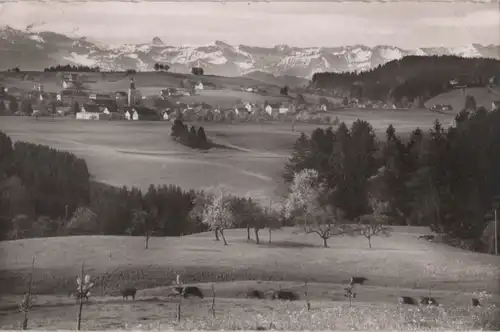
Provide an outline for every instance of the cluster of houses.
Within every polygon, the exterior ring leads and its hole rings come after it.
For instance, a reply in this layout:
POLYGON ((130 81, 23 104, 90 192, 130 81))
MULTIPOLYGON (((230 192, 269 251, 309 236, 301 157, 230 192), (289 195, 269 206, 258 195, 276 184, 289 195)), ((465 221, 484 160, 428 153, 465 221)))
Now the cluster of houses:
MULTIPOLYGON (((31 102, 32 108, 29 115, 57 114, 62 115, 75 114, 77 120, 169 120, 180 115, 186 118, 194 116, 213 117, 220 115, 226 117, 264 116, 274 118, 288 115, 325 113, 331 110, 345 108, 370 109, 397 109, 396 105, 388 102, 359 100, 353 98, 334 105, 325 98, 321 98, 319 103, 312 105, 296 101, 275 103, 270 101, 259 104, 241 101, 231 106, 222 107, 218 106, 213 106, 203 103, 188 104, 176 101, 177 97, 190 96, 198 91, 217 88, 214 84, 205 82, 183 82, 179 88, 168 87, 160 90, 157 96, 144 97, 136 86, 134 79, 130 79, 128 91, 117 91, 111 94, 95 93, 83 89, 82 78, 80 74, 66 74, 62 79, 62 89, 57 93, 45 92, 43 84, 35 84, 34 89, 28 93, 14 87, 8 89, 0 86, 0 99, 9 102, 9 98, 19 100, 27 100, 31 102)), ((430 110, 441 111, 448 111, 453 110, 451 105, 433 105, 430 110)), ((261 93, 260 87, 240 88, 246 92, 261 93)), ((492 110, 500 108, 500 101, 494 101, 491 106, 492 110)))

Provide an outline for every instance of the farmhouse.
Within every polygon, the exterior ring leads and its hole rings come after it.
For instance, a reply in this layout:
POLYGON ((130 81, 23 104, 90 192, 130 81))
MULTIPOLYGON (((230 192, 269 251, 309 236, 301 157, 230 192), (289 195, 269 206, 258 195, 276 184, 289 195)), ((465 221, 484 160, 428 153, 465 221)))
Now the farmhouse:
POLYGON ((500 101, 494 101, 493 100, 491 109, 492 111, 499 110, 500 110, 500 101))
POLYGON ((264 108, 265 113, 266 113, 271 116, 273 112, 273 107, 269 104, 267 104, 264 108))
POLYGON ((294 112, 294 108, 293 105, 284 103, 285 104, 280 105, 278 111, 279 114, 285 114, 292 113, 294 112))
POLYGON ((194 89, 197 90, 204 90, 204 87, 202 82, 200 80, 198 83, 194 85, 194 89))
POLYGON ((154 121, 162 119, 156 110, 141 106, 133 106, 135 107, 128 108, 126 109, 125 114, 125 119, 128 120, 135 120, 154 121))
POLYGON ((69 104, 74 101, 76 101, 80 103, 84 103, 88 101, 88 94, 82 91, 79 91, 67 89, 66 90, 62 90, 58 93, 56 97, 57 101, 58 101, 64 104, 69 104))
POLYGON ((172 118, 173 112, 171 109, 168 109, 162 112, 162 119, 166 121, 170 120, 172 118))
POLYGON ((83 120, 108 120, 110 117, 110 115, 103 112, 101 110, 99 106, 94 104, 83 104, 80 111, 76 113, 76 119, 83 120))
POLYGON ((249 113, 248 109, 246 107, 236 106, 233 111, 235 115, 239 116, 248 115, 249 113))
POLYGON ((245 103, 244 107, 245 107, 248 112, 249 113, 253 113, 253 105, 249 103, 245 103))

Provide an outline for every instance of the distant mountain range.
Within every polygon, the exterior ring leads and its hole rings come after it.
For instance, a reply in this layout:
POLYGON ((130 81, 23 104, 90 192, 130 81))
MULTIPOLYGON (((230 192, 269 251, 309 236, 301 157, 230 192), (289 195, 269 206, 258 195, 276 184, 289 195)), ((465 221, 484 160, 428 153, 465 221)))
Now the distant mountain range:
POLYGON ((281 45, 273 47, 258 47, 242 45, 232 45, 219 41, 209 45, 197 46, 166 46, 157 36, 149 43, 140 44, 108 45, 92 42, 85 38, 74 38, 51 32, 26 32, 6 26, 0 29, 0 71, 17 66, 24 70, 42 70, 46 67, 59 64, 74 64, 90 66, 98 66, 103 70, 117 70, 134 69, 143 71, 152 70, 155 63, 167 63, 173 72, 188 73, 193 66, 201 66, 207 74, 226 76, 240 76, 256 71, 267 73, 277 76, 293 76, 310 79, 315 72, 334 71, 332 72, 366 70, 408 55, 456 55, 466 57, 483 57, 500 59, 500 46, 496 45, 485 46, 477 44, 451 48, 439 47, 408 50, 386 45, 371 47, 361 45, 334 47, 310 47, 304 48, 281 45))

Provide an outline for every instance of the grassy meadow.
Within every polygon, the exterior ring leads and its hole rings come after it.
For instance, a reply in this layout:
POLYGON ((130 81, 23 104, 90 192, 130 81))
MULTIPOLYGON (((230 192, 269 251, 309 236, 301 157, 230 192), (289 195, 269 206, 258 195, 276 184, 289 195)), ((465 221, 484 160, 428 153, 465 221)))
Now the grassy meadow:
MULTIPOLYGON (((162 89, 169 87, 180 87, 183 80, 187 79, 192 82, 212 83, 219 89, 238 89, 244 87, 261 86, 273 94, 279 95, 279 86, 244 77, 228 77, 207 75, 201 76, 197 76, 186 74, 163 72, 143 72, 132 74, 127 74, 122 72, 114 73, 82 73, 84 86, 94 92, 107 93, 113 93, 117 91, 125 91, 129 88, 130 78, 134 78, 137 87, 145 95, 153 93, 158 95, 162 89)), ((46 92, 59 92, 62 88, 62 78, 65 73, 45 72, 32 72, 12 73, 2 72, 0 75, 0 83, 8 87, 15 87, 23 90, 28 91, 33 89, 33 84, 43 84, 46 92)))
MULTIPOLYGON (((86 236, 32 239, 0 242, 0 329, 19 328, 23 317, 17 308, 27 287, 32 257, 37 257, 33 279, 34 303, 29 315, 29 329, 74 329, 77 306, 74 299, 67 297, 67 292, 75 289, 75 279, 84 260, 86 271, 98 280, 90 302, 84 306, 82 328, 90 330, 103 329, 254 329, 261 327, 285 330, 306 330, 445 329, 462 330, 492 327, 499 312, 493 305, 500 305, 499 286, 500 258, 466 251, 419 239, 418 235, 430 233, 427 228, 395 227, 390 238, 373 238, 371 250, 363 237, 335 237, 329 240, 329 248, 323 248, 321 239, 313 234, 306 235, 294 228, 273 231, 271 244, 267 228, 260 232, 261 245, 247 240, 245 229, 226 230, 228 246, 215 241, 212 232, 173 238, 152 238, 146 251, 143 237, 101 236, 86 236), (178 272, 184 283, 199 286, 206 298, 182 300, 182 319, 178 324, 175 317, 178 299, 171 296, 173 282, 178 272), (287 303, 279 301, 246 299, 245 294, 250 287, 266 292, 279 289, 289 289, 299 293, 300 301, 287 303), (442 306, 436 308, 397 305, 398 296, 425 297, 430 293, 442 306), (356 297, 351 308, 343 295, 350 276, 365 276, 369 281, 355 287, 356 297), (484 291, 495 295, 480 308, 470 307, 473 292, 484 291), (136 301, 123 301, 118 292, 124 285, 133 285, 139 289, 136 301), (215 318, 209 310, 212 302, 212 285, 216 292, 215 318), (305 310, 305 280, 312 311, 305 310)), ((279 200, 283 187, 281 176, 284 165, 300 132, 310 133, 320 125, 297 123, 293 132, 290 123, 275 122, 259 124, 193 123, 204 126, 208 138, 223 147, 204 152, 195 151, 172 141, 170 137, 171 122, 81 121, 65 118, 0 117, 0 129, 13 139, 47 145, 57 149, 71 152, 85 159, 94 180, 118 186, 135 186, 145 190, 151 184, 175 184, 187 189, 225 184, 234 194, 251 196, 266 202, 279 200)), ((398 134, 405 135, 417 127, 427 131, 436 118, 447 126, 455 114, 443 114, 422 110, 345 110, 331 113, 349 125, 358 118, 370 122, 381 139, 388 125, 393 124, 398 134)), ((236 92, 226 98, 240 98, 242 92, 236 92)), ((214 102, 219 102, 220 95, 213 93, 214 102)))
POLYGON ((476 87, 474 88, 466 88, 465 93, 460 89, 452 90, 432 98, 425 103, 426 107, 430 107, 435 104, 447 104, 452 106, 454 111, 458 112, 464 107, 467 94, 468 95, 473 96, 476 101, 477 107, 484 107, 488 110, 491 110, 492 102, 500 100, 500 88, 497 87, 493 88, 476 87))
MULTIPOLYGON (((223 183, 236 194, 243 196, 248 195, 266 200, 279 198, 282 186, 281 174, 293 144, 302 131, 309 134, 320 125, 297 123, 293 132, 290 123, 238 124, 214 123, 193 123, 197 125, 203 125, 209 138, 229 149, 216 149, 206 152, 195 151, 174 142, 170 137, 171 122, 81 121, 60 118, 2 117, 0 121, 0 130, 8 134, 12 139, 47 145, 57 149, 71 152, 85 159, 94 180, 118 186, 135 186, 145 190, 151 184, 174 184, 186 188, 204 188, 223 183)), ((423 129, 429 128, 437 117, 444 124, 451 122, 452 116, 426 111, 383 111, 348 110, 332 113, 349 125, 359 118, 370 122, 378 134, 382 135, 391 122, 400 134, 411 132, 417 126, 423 129)))
POLYGON ((25 290, 32 257, 36 257, 33 286, 35 296, 30 316, 30 327, 41 329, 68 329, 74 327, 76 307, 74 299, 67 299, 66 292, 74 289, 81 262, 85 261, 86 271, 98 280, 91 302, 84 307, 84 329, 138 328, 215 329, 253 329, 273 323, 276 329, 423 329, 431 328, 464 329, 485 327, 488 322, 494 323, 494 315, 499 312, 492 306, 500 304, 498 295, 493 296, 483 308, 471 308, 470 302, 474 292, 485 290, 489 293, 497 293, 500 258, 468 252, 419 239, 418 235, 428 232, 425 228, 395 227, 390 238, 374 238, 372 250, 363 237, 338 237, 330 239, 329 248, 322 248, 320 239, 314 235, 304 235, 292 227, 272 232, 272 242, 268 243, 267 231, 262 231, 260 245, 246 239, 246 230, 227 230, 228 247, 214 240, 212 232, 176 238, 152 238, 149 249, 144 250, 142 237, 86 236, 22 240, 1 242, 2 260, 2 299, 0 328, 18 327, 22 314, 14 312, 25 290), (177 299, 173 298, 171 284, 178 272, 184 283, 198 285, 205 295, 204 299, 182 300, 182 319, 179 325, 175 320, 177 299), (278 289, 288 289, 299 293, 300 301, 290 303, 268 300, 245 300, 247 289, 256 289, 266 292, 278 289), (397 305, 397 296, 426 297, 430 292, 441 306, 436 308, 397 305), (356 298, 351 308, 343 295, 348 279, 351 275, 368 277, 366 284, 355 286, 356 298), (118 290, 125 285, 135 285, 139 290, 136 301, 124 301, 119 296, 118 290), (308 281, 308 297, 313 310, 305 311, 304 281, 308 281), (211 317, 212 285, 216 293, 216 317, 211 317))

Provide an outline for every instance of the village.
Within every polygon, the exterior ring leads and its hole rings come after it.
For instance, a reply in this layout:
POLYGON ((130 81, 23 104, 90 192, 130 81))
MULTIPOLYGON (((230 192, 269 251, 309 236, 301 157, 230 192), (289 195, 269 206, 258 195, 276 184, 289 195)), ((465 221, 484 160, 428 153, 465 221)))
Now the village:
MULTIPOLYGON (((182 98, 213 92, 224 94, 224 89, 212 83, 199 80, 183 80, 179 87, 158 88, 156 93, 143 94, 133 77, 128 78, 128 91, 116 91, 109 93, 95 92, 85 86, 85 75, 78 73, 60 73, 60 90, 56 92, 47 92, 42 83, 35 83, 30 92, 13 86, 0 86, 0 99, 2 103, 0 113, 21 116, 33 116, 37 117, 52 116, 74 117, 78 120, 98 120, 167 121, 181 117, 185 120, 214 121, 234 120, 255 121, 278 120, 334 124, 338 120, 331 116, 331 112, 344 109, 401 109, 419 107, 419 105, 398 105, 376 101, 359 100, 355 98, 338 98, 338 103, 323 97, 316 101, 306 100, 298 93, 294 95, 281 92, 282 101, 267 101, 268 91, 258 86, 247 87, 241 86, 238 90, 244 95, 255 94, 264 102, 253 102, 242 99, 232 105, 217 105, 203 101, 203 95, 200 102, 183 102, 182 98)), ((440 111, 452 110, 450 105, 433 105, 431 110, 440 111)))

